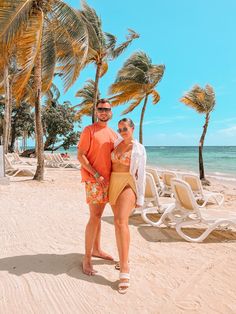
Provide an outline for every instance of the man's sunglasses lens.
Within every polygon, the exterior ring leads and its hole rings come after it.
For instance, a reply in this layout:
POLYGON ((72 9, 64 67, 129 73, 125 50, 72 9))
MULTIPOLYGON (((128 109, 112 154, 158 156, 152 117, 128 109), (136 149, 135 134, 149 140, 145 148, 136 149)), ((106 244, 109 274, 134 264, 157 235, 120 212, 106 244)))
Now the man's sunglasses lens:
POLYGON ((128 130, 128 128, 126 127, 122 128, 119 128, 118 131, 117 129, 118 133, 127 132, 128 130))
POLYGON ((99 108, 101 107, 97 108, 97 111, 100 112, 110 112, 111 110, 111 108, 99 108))

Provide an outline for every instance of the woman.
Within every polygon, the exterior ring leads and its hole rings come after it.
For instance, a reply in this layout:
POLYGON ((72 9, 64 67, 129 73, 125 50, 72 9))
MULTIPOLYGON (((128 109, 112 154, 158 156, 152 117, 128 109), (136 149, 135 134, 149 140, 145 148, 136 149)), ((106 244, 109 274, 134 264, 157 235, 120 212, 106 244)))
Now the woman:
POLYGON ((110 179, 109 194, 109 201, 113 211, 117 246, 119 255, 120 280, 118 288, 118 291, 123 294, 127 292, 129 285, 129 281, 130 277, 129 272, 130 271, 128 259, 129 251, 130 236, 128 224, 128 220, 132 210, 136 207, 141 207, 144 201, 145 183, 146 152, 144 146, 137 141, 133 139, 134 124, 132 120, 127 118, 124 118, 118 122, 118 131, 122 137, 115 143, 115 147, 111 154, 112 166, 112 171, 110 179))

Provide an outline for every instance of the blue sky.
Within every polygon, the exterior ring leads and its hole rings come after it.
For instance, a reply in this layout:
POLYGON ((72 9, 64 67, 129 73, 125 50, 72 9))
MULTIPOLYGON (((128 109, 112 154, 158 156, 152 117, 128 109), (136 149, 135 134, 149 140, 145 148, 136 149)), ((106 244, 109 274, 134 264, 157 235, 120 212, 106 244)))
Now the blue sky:
MULTIPOLYGON (((165 64, 166 70, 163 78, 157 87, 162 100, 156 105, 152 105, 151 98, 148 104, 144 120, 144 145, 198 145, 204 122, 204 116, 198 114, 192 109, 179 102, 179 98, 196 83, 203 87, 208 83, 214 87, 216 95, 216 105, 211 117, 206 138, 205 145, 236 145, 236 107, 234 94, 236 83, 236 42, 235 38, 236 20, 236 0, 230 0, 177 0, 148 0, 144 1, 136 0, 121 0, 117 1, 103 0, 88 0, 88 4, 93 7, 102 19, 103 30, 112 33, 117 36, 119 42, 124 41, 127 33, 127 28, 131 28, 140 34, 140 38, 134 41, 132 45, 115 61, 110 62, 108 72, 100 81, 101 96, 106 98, 109 85, 114 82, 117 72, 121 67, 126 59, 135 51, 141 50, 147 53, 152 60, 153 64, 165 64)), ((62 91, 62 84, 56 81, 61 91, 61 101, 70 100, 73 105, 78 104, 80 100, 74 96, 77 90, 82 87, 87 79, 95 77, 95 67, 91 65, 83 71, 76 83, 65 95, 62 91)), ((121 112, 128 105, 123 105, 113 109, 113 118, 109 125, 116 130, 118 121, 122 118, 121 112)), ((135 137, 138 137, 138 124, 141 112, 141 106, 128 115, 136 124, 135 137)), ((66 2, 76 8, 80 8, 80 2, 76 0, 67 0, 66 2)), ((91 119, 83 118, 82 127, 91 123, 91 119)))

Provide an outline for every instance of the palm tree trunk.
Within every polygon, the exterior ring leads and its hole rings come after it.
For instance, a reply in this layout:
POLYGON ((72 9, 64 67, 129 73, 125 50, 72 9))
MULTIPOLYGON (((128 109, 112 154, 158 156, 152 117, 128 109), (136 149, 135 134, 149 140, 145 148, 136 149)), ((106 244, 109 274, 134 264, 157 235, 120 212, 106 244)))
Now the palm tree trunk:
POLYGON ((205 123, 203 127, 203 132, 200 139, 199 146, 199 169, 200 179, 202 180, 206 180, 205 177, 204 169, 203 154, 203 149, 205 137, 207 131, 210 115, 210 113, 207 113, 205 119, 205 123))
POLYGON ((92 114, 92 122, 93 124, 96 120, 95 113, 96 106, 98 99, 98 86, 100 74, 101 65, 102 65, 101 63, 97 63, 97 66, 95 80, 95 87, 94 100, 92 114))
POLYGON ((8 149, 10 136, 11 114, 11 102, 10 89, 9 76, 8 65, 6 65, 4 71, 4 79, 5 99, 5 108, 3 128, 3 135, 4 153, 6 154, 8 153, 8 149))
POLYGON ((144 115, 146 108, 147 101, 148 99, 148 95, 146 95, 143 107, 141 113, 140 121, 139 136, 139 141, 142 145, 143 141, 143 125, 144 115))
POLYGON ((35 130, 36 144, 37 166, 36 172, 33 179, 35 180, 42 181, 44 177, 44 161, 43 152, 44 154, 43 147, 43 130, 41 116, 41 90, 42 86, 41 75, 42 70, 41 61, 41 50, 40 50, 36 59, 35 67, 34 72, 35 97, 35 130))
POLYGON ((15 148, 16 136, 16 129, 14 124, 13 123, 11 130, 11 141, 10 148, 10 152, 14 152, 15 148))

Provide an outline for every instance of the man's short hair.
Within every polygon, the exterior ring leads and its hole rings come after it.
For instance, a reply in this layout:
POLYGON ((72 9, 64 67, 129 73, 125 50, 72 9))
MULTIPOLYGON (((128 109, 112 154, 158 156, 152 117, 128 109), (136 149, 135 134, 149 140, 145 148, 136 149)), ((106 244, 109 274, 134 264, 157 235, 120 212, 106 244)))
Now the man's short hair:
POLYGON ((101 104, 106 103, 110 104, 111 107, 111 104, 109 100, 105 98, 101 98, 103 99, 99 99, 96 104, 96 109, 98 105, 101 104))

